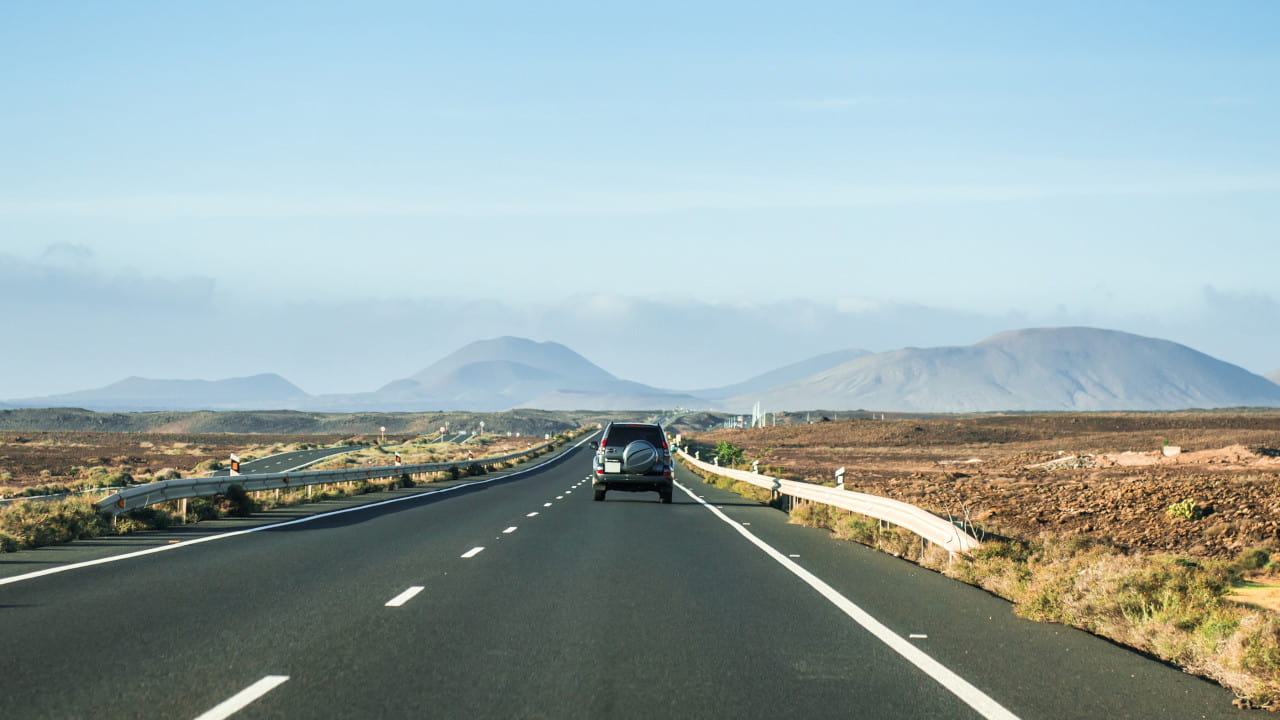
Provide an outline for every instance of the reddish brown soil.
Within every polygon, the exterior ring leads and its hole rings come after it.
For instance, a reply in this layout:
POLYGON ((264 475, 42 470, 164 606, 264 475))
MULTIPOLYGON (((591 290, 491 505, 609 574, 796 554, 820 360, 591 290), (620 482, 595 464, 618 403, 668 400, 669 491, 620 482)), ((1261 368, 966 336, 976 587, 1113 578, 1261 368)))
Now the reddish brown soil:
POLYGON ((830 484, 836 467, 846 466, 846 487, 908 501, 945 516, 967 517, 994 532, 1030 538, 1046 533, 1092 535, 1135 548, 1228 557, 1255 546, 1280 547, 1280 413, 1182 413, 1025 415, 876 421, 858 420, 703 433, 691 438, 704 446, 724 440, 746 449, 746 458, 779 468, 784 476, 830 484), (1204 509, 1204 517, 1194 520, 1171 519, 1166 512, 1170 504, 1190 498, 1204 509), (1181 446, 1182 454, 1164 457, 1163 445, 1181 446))

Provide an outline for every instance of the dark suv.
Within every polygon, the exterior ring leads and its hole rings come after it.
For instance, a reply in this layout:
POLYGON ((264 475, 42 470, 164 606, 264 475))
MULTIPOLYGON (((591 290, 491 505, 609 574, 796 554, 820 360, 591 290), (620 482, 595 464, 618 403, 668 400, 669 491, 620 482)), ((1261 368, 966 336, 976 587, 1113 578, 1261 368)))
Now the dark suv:
POLYGON ((608 490, 635 492, 657 491, 663 504, 672 502, 673 468, 671 453, 663 430, 658 424, 624 423, 611 422, 605 428, 593 460, 592 480, 595 501, 603 501, 608 490))

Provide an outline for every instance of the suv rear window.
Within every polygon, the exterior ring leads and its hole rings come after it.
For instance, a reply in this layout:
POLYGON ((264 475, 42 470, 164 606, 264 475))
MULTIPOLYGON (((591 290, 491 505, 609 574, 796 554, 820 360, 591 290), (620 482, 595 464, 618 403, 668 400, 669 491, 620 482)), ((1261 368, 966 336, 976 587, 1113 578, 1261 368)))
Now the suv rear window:
POLYGON ((664 441, 662 434, 658 427, 650 425, 613 425, 609 430, 603 444, 609 447, 623 447, 636 440, 646 440, 658 448, 663 447, 664 441))

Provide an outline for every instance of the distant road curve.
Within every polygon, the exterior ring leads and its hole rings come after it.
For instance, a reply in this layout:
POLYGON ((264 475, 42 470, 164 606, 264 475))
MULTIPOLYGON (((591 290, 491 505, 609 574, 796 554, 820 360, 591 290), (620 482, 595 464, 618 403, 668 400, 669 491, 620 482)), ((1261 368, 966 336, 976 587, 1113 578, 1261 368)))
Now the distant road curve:
MULTIPOLYGON (((327 458, 359 449, 363 446, 343 446, 282 453, 255 460, 241 463, 240 474, 258 474, 290 472, 307 467, 327 458)), ((224 470, 213 471, 212 476, 224 476, 229 474, 229 470, 224 470)))

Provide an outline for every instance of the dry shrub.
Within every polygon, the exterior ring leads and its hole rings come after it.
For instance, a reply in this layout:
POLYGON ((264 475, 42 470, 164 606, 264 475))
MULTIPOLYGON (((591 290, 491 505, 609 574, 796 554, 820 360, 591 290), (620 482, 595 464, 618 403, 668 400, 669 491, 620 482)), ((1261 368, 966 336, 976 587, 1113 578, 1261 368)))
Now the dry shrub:
POLYGON ((109 523, 100 516, 92 503, 85 499, 73 498, 54 502, 26 502, 0 506, 0 535, 7 536, 7 540, 0 539, 0 546, 10 551, 68 542, 76 539, 96 537, 110 531, 109 523))

